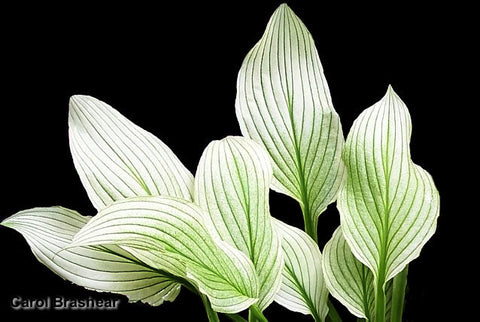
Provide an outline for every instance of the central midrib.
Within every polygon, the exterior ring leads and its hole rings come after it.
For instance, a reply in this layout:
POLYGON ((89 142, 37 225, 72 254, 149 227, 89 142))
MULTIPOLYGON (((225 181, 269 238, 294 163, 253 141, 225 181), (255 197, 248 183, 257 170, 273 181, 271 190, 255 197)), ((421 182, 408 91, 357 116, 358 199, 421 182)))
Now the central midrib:
MULTIPOLYGON (((317 227, 313 227, 313 221, 311 217, 311 212, 309 199, 308 192, 306 184, 304 168, 302 162, 299 144, 297 136, 296 131, 293 112, 293 93, 291 94, 289 93, 287 99, 287 106, 289 114, 289 117, 292 129, 292 135, 293 143, 295 154, 295 163, 297 171, 298 178, 298 182, 300 187, 300 197, 302 209, 303 214, 305 223, 305 229, 308 234, 317 242, 317 237, 315 231, 317 227)), ((288 81, 287 83, 287 92, 289 92, 288 81)))

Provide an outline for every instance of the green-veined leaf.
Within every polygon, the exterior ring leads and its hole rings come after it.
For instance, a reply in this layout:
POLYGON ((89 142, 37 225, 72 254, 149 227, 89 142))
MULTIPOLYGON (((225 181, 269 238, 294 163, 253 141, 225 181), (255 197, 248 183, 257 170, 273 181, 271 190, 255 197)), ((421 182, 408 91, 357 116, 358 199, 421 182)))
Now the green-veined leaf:
MULTIPOLYGON (((326 284, 331 294, 345 306, 355 316, 366 319, 370 321, 374 321, 375 311, 374 298, 375 294, 373 273, 367 267, 357 260, 351 251, 342 234, 340 226, 334 233, 331 239, 325 246, 323 253, 323 270, 326 284)), ((392 293, 392 282, 388 281, 385 289, 387 302, 386 303, 387 314, 389 314, 391 305, 392 293)))
POLYGON ((208 296, 214 310, 226 313, 234 313, 247 308, 258 300, 258 282, 252 262, 240 251, 219 240, 214 240, 206 229, 204 221, 206 214, 196 205, 182 199, 162 196, 155 197, 137 197, 121 200, 102 210, 84 226, 74 238, 70 247, 94 245, 107 245, 111 244, 146 250, 150 249, 160 252, 166 252, 184 262, 186 266, 186 277, 196 283, 200 291, 208 296))
POLYGON ((163 271, 175 277, 186 278, 187 274, 185 264, 182 260, 175 256, 167 252, 157 250, 136 248, 125 246, 123 246, 120 248, 126 251, 140 261, 145 264, 158 270, 163 271))
POLYGON ((157 271, 137 260, 132 255, 117 247, 81 247, 73 249, 64 250, 71 242, 74 235, 86 224, 90 217, 83 216, 74 211, 59 207, 51 207, 49 208, 35 208, 19 212, 3 221, 2 225, 12 228, 23 235, 37 259, 61 277, 86 288, 101 291, 117 293, 125 295, 132 301, 140 301, 154 305, 160 305, 164 300, 173 301, 180 291, 180 284, 172 280, 170 275, 157 271))
POLYGON ((431 177, 426 171, 413 163, 410 157, 409 143, 411 134, 411 121, 408 109, 389 85, 386 95, 378 102, 363 112, 354 123, 347 138, 343 156, 347 169, 347 180, 338 197, 338 208, 340 212, 342 230, 353 254, 373 272, 378 287, 383 287, 386 282, 404 269, 407 264, 418 256, 423 246, 434 233, 439 212, 439 196, 431 177))
POLYGON ((328 291, 325 284, 322 272, 322 256, 316 242, 303 231, 278 220, 275 220, 276 227, 282 237, 282 245, 284 254, 285 262, 282 285, 276 296, 275 301, 290 310, 306 314, 311 314, 316 321, 324 321, 328 311, 327 300, 328 302, 328 291))
POLYGON ((161 141, 153 135, 137 126, 107 104, 89 96, 75 95, 70 98, 69 125, 70 146, 74 163, 81 180, 94 206, 99 210, 117 200, 129 197, 145 195, 167 195, 191 200, 193 187, 193 176, 183 165, 169 148, 161 141))
POLYGON ((306 229, 308 233, 316 238, 316 230, 318 217, 329 204, 334 201, 344 176, 344 167, 341 160, 341 155, 344 139, 339 118, 333 107, 328 87, 314 42, 309 32, 301 21, 286 4, 282 4, 273 14, 261 39, 246 56, 238 75, 236 106, 237 118, 243 135, 251 138, 265 147, 273 160, 273 178, 272 189, 286 194, 298 200, 304 212, 306 229))
POLYGON ((282 275, 283 262, 280 239, 273 225, 269 210, 269 190, 272 174, 270 159, 263 148, 251 140, 241 137, 228 137, 220 141, 213 141, 206 148, 200 160, 195 179, 195 201, 209 214, 208 219, 212 232, 222 240, 242 251, 251 259, 256 269, 260 287, 258 307, 263 310, 273 301, 274 297, 280 286, 282 275))
POLYGON ((338 228, 334 233, 331 240, 325 246, 323 252, 323 270, 327 286, 331 294, 337 299, 354 315, 361 318, 371 319, 374 312, 374 298, 373 275, 369 269, 355 258, 342 235, 341 228, 338 228))

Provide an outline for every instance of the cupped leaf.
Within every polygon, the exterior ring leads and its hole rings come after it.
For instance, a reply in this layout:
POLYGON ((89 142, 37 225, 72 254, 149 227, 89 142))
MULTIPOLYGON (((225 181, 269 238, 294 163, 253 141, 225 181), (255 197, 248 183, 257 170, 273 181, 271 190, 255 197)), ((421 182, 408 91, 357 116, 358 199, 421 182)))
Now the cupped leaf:
POLYGON ((200 160, 195 179, 195 202, 201 206, 209 215, 207 219, 214 235, 245 253, 253 262, 259 279, 260 289, 258 306, 260 310, 264 309, 273 301, 274 297, 280 286, 282 275, 283 261, 280 238, 273 226, 272 219, 269 212, 269 188, 272 176, 272 170, 269 157, 263 148, 251 140, 241 137, 228 137, 220 141, 213 141, 206 148, 200 160))
POLYGON ((380 295, 386 282, 404 269, 409 262, 418 257, 423 246, 434 233, 439 212, 439 196, 431 177, 426 171, 413 163, 410 157, 409 143, 411 134, 411 120, 407 108, 390 86, 385 96, 378 102, 363 112, 354 123, 347 138, 343 156, 347 169, 347 180, 338 197, 338 206, 343 234, 354 255, 372 271, 378 291, 376 295, 380 295))
POLYGON ((322 255, 315 241, 303 231, 275 219, 275 225, 277 229, 282 237, 282 244, 285 261, 285 266, 283 272, 283 279, 281 287, 275 298, 276 302, 293 311, 312 315, 316 321, 324 321, 328 311, 328 291, 325 284, 322 271, 322 255))
POLYGON ((356 259, 342 235, 341 228, 338 228, 334 233, 331 240, 325 246, 323 252, 323 270, 327 286, 331 294, 338 300, 354 315, 360 318, 364 318, 371 321, 374 313, 374 298, 373 275, 371 271, 364 265, 356 259))
POLYGON ((119 293, 127 296, 130 301, 140 301, 153 305, 160 305, 164 300, 173 301, 179 293, 180 285, 171 274, 155 270, 120 248, 112 246, 108 247, 82 247, 64 250, 71 242, 74 235, 86 224, 90 217, 83 216, 74 211, 60 207, 51 207, 49 208, 35 208, 19 212, 3 221, 2 225, 12 228, 23 235, 37 259, 55 273, 61 277, 83 287, 97 291, 119 293))
MULTIPOLYGON (((374 301, 375 297, 374 280, 373 273, 354 256, 344 238, 340 226, 334 233, 331 239, 325 246, 323 253, 323 270, 326 284, 331 294, 338 300, 355 316, 366 319, 369 321, 374 321, 375 311, 375 305, 374 301)), ((392 284, 391 281, 386 284, 386 305, 387 315, 390 311, 392 295, 392 284)))
POLYGON ((89 96, 75 95, 70 98, 69 127, 70 147, 74 163, 81 180, 94 206, 99 210, 117 200, 134 196, 151 195, 167 195, 192 200, 193 176, 183 165, 169 148, 155 136, 137 126, 123 116, 117 111, 102 101, 89 96))
POLYGON ((344 139, 339 118, 333 107, 328 87, 313 39, 303 23, 286 4, 282 4, 273 14, 261 39, 247 55, 240 69, 237 82, 236 115, 243 135, 250 138, 264 146, 272 157, 274 178, 272 184, 273 189, 288 195, 299 201, 304 212, 306 231, 315 238, 318 217, 330 203, 334 201, 344 177, 344 167, 341 160, 341 155, 344 139))
POLYGON ((160 253, 164 252, 184 262, 186 267, 186 277, 197 285, 200 291, 208 297, 215 311, 227 313, 235 313, 247 308, 258 300, 258 282, 252 262, 240 251, 219 240, 214 240, 206 229, 204 221, 206 214, 196 205, 182 199, 163 196, 155 197, 135 197, 119 201, 104 209, 85 225, 74 238, 70 247, 98 245, 115 245, 134 248, 140 250, 152 250, 160 253))

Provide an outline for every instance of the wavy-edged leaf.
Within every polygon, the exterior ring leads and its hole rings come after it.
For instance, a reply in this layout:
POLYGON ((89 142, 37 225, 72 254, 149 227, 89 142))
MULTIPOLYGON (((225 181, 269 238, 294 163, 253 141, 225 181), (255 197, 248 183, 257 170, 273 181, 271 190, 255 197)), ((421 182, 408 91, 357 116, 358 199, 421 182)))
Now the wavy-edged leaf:
POLYGON ((285 261, 282 285, 276 296, 275 301, 290 310, 306 314, 311 314, 316 321, 324 321, 328 311, 328 291, 325 284, 322 271, 322 255, 315 241, 303 231, 275 219, 275 225, 277 229, 282 237, 282 245, 285 261))
POLYGON ((2 225, 12 228, 23 235, 37 259, 55 273, 61 277, 83 287, 97 291, 119 293, 127 296, 130 301, 140 301, 153 305, 160 305, 164 300, 173 301, 180 291, 180 284, 172 279, 170 275, 159 272, 144 264, 128 253, 117 247, 82 247, 64 250, 71 242, 74 235, 86 224, 90 217, 83 216, 74 211, 60 207, 51 207, 49 208, 35 208, 19 212, 3 221, 2 225))
POLYGON ((137 197, 121 200, 102 210, 84 226, 74 238, 70 247, 94 245, 107 245, 111 244, 139 249, 164 252, 184 262, 186 266, 186 275, 188 279, 194 281, 201 292, 208 296, 214 310, 226 313, 233 313, 246 309, 258 300, 258 282, 252 262, 240 251, 221 241, 214 240, 206 229, 204 221, 206 214, 196 205, 182 199, 162 196, 154 197, 137 197))
POLYGON ((193 192, 193 176, 184 166, 167 146, 155 136, 134 124, 104 102, 90 96, 76 95, 70 98, 69 127, 70 147, 74 163, 81 180, 94 206, 99 210, 117 200, 135 196, 150 195, 167 195, 191 200, 193 192))
POLYGON ((407 107, 389 85, 386 95, 378 102, 363 112, 354 123, 347 138, 343 156, 347 169, 347 180, 338 197, 338 208, 340 212, 342 231, 354 255, 372 271, 376 282, 380 286, 404 269, 407 264, 418 256, 423 246, 434 233, 439 212, 439 196, 431 177, 426 171, 412 162, 410 155, 409 143, 411 134, 411 120, 407 107))
POLYGON ((250 258, 255 266, 260 286, 259 300, 257 306, 263 311, 272 301, 281 284, 283 261, 280 238, 273 226, 272 219, 269 212, 269 189, 272 176, 272 170, 270 160, 265 150, 255 142, 243 137, 234 137, 230 136, 219 141, 213 141, 206 148, 200 160, 195 178, 195 201, 209 214, 208 219, 212 232, 222 240, 242 251, 250 258))
MULTIPOLYGON (((342 234, 341 227, 338 227, 329 242, 325 245, 323 253, 323 271, 326 284, 331 294, 338 300, 354 315, 358 317, 373 321, 375 316, 375 306, 374 301, 375 297, 374 278, 373 273, 354 256, 349 247, 342 234)), ((385 289, 386 295, 386 311, 388 316, 391 307, 392 293, 392 282, 388 281, 385 289)))
POLYGON ((328 87, 314 42, 309 32, 301 21, 286 4, 282 4, 273 14, 261 39, 247 55, 240 69, 237 82, 236 115, 243 135, 251 138, 265 147, 272 158, 274 178, 272 184, 273 189, 288 195, 298 200, 302 206, 305 216, 305 223, 310 235, 316 234, 318 216, 335 198, 344 177, 344 167, 341 160, 341 155, 344 139, 339 118, 333 107, 328 87))

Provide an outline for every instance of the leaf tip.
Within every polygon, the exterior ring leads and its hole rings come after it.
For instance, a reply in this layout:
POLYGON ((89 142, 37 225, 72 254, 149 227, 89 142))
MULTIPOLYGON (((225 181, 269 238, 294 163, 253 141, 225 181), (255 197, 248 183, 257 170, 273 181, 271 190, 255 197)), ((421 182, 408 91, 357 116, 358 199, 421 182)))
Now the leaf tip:
POLYGON ((69 107, 70 111, 74 110, 81 109, 85 106, 87 101, 94 102, 98 102, 99 100, 91 96, 87 95, 80 94, 76 94, 71 96, 70 95, 69 103, 69 107))
POLYGON ((387 88, 387 90, 385 96, 386 97, 394 98, 398 100, 402 101, 397 93, 396 93, 391 84, 389 84, 387 88))
POLYGON ((74 113, 75 114, 78 109, 79 109, 81 105, 81 100, 86 96, 77 94, 75 95, 70 96, 69 101, 69 124, 71 127, 72 123, 72 113, 74 113))
POLYGON ((11 223, 9 219, 11 218, 9 217, 0 222, 0 226, 9 227, 7 228, 12 228, 11 223))
POLYGON ((285 14, 289 12, 293 12, 291 8, 289 7, 287 3, 283 3, 278 6, 279 7, 275 10, 274 14, 285 14))
POLYGON ((16 230, 15 219, 17 213, 6 218, 0 222, 0 225, 6 227, 16 230))
POLYGON ((79 105, 81 100, 87 96, 85 95, 84 95, 77 94, 70 96, 69 101, 69 105, 71 108, 76 106, 79 105))
POLYGON ((390 94, 395 94, 396 96, 396 92, 394 90, 392 85, 390 83, 387 88, 387 92, 385 93, 390 94))

